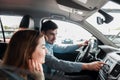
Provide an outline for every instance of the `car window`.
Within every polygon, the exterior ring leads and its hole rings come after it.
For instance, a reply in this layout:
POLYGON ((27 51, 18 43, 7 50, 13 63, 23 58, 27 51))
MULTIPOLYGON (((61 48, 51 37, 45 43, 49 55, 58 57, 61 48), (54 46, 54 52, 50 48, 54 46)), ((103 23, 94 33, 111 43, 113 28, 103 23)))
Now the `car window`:
MULTIPOLYGON (((14 32, 15 31, 18 29, 20 22, 22 18, 22 16, 12 16, 4 15, 0 15, 1 20, 3 27, 4 32, 6 40, 6 41, 10 39, 14 32)), ((0 38, 1 42, 3 39, 3 35, 1 27, 0 28, 0 38)))
POLYGON ((86 30, 81 27, 80 26, 73 23, 67 22, 67 21, 53 20, 58 26, 58 31, 56 43, 63 44, 75 44, 81 41, 85 40, 89 40, 91 38, 92 34, 91 34, 86 30))
POLYGON ((102 33, 104 34, 106 38, 107 38, 119 47, 120 47, 120 25, 119 20, 120 22, 120 17, 117 16, 120 16, 120 10, 119 12, 120 8, 120 4, 119 6, 118 4, 111 1, 108 2, 108 3, 104 5, 101 9, 105 10, 105 11, 113 17, 113 21, 111 21, 111 22, 106 24, 104 23, 101 25, 97 24, 96 19, 99 15, 100 16, 104 18, 103 19, 105 18, 99 13, 97 12, 88 18, 87 21, 88 22, 92 25, 102 33))

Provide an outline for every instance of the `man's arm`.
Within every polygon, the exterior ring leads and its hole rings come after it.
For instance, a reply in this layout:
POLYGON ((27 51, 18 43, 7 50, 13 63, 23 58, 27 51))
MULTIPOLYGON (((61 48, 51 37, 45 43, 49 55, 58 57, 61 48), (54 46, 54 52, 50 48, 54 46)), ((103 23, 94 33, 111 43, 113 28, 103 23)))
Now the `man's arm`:
POLYGON ((75 62, 68 61, 62 60, 59 59, 53 56, 48 53, 46 56, 45 61, 46 59, 45 64, 49 67, 60 71, 67 72, 80 72, 82 70, 90 70, 99 71, 103 65, 105 63, 98 61, 97 61, 89 63, 75 62))
POLYGON ((53 56, 48 53, 46 56, 45 60, 45 64, 49 67, 60 71, 67 72, 80 72, 82 68, 82 64, 77 62, 73 62, 61 60, 53 56))
POLYGON ((59 45, 55 44, 53 47, 53 51, 56 53, 68 53, 73 52, 80 47, 79 46, 79 45, 76 44, 72 45, 74 44, 70 45, 59 45))
POLYGON ((74 52, 74 51, 82 46, 88 45, 88 41, 89 42, 87 39, 86 41, 84 41, 78 44, 74 44, 62 45, 54 44, 53 49, 54 52, 57 53, 67 53, 74 52))

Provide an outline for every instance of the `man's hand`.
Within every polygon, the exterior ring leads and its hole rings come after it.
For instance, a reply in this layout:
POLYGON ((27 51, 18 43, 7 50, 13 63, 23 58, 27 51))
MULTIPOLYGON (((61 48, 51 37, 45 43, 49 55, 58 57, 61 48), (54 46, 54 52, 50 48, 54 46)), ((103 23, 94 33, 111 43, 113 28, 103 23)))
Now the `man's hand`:
POLYGON ((104 62, 98 61, 94 61, 96 62, 87 63, 83 63, 83 70, 91 70, 98 71, 102 68, 103 64, 106 64, 104 62))
POLYGON ((79 47, 88 45, 89 41, 90 40, 85 40, 87 41, 83 41, 79 44, 78 45, 79 47))

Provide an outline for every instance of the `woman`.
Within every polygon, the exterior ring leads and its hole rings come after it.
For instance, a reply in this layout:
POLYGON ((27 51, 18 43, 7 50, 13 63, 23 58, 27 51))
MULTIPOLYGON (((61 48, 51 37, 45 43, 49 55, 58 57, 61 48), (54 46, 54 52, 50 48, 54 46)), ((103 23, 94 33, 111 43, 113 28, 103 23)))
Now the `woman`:
MULTIPOLYGON (((44 36, 40 33, 38 31, 32 30, 19 30, 21 31, 17 31, 12 37, 10 41, 6 51, 5 54, 4 58, 3 59, 3 65, 12 67, 11 66, 19 68, 22 70, 24 70, 22 69, 28 70, 34 75, 36 79, 34 80, 44 80, 44 76, 43 72, 42 65, 45 61, 45 53, 46 55, 45 43, 44 36)), ((26 80, 30 79, 29 78, 28 75, 22 74, 19 75, 22 77, 26 80)))

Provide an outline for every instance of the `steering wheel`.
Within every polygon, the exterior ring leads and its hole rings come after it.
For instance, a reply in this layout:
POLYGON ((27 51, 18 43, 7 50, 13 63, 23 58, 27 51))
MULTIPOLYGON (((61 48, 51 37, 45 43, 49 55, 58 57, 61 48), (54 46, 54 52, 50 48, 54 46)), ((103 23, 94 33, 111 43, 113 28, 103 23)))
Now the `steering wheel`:
POLYGON ((90 51, 91 47, 91 42, 89 40, 88 45, 84 46, 81 47, 83 48, 79 48, 79 52, 75 60, 75 62, 80 62, 81 60, 81 62, 86 60, 85 59, 88 55, 90 51))

